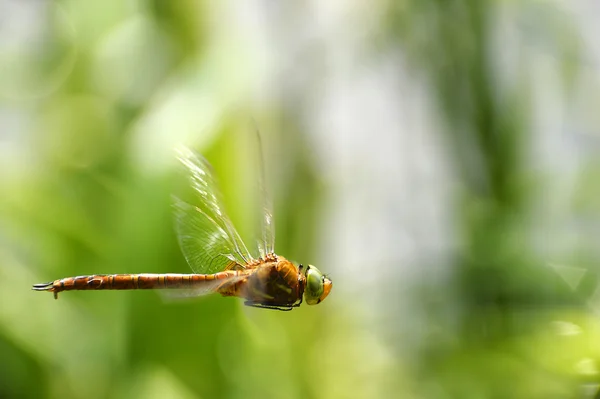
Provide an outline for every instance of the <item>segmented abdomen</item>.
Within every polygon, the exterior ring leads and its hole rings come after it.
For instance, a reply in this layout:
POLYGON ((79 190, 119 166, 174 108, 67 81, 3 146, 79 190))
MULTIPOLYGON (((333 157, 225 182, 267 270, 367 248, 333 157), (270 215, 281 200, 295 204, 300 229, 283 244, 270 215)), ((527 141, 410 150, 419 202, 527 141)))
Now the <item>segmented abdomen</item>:
MULTIPOLYGON (((238 271, 226 271, 213 274, 127 274, 94 275, 71 277, 56 280, 52 282, 33 285, 33 290, 53 292, 56 299, 59 292, 73 290, 120 290, 143 289, 169 289, 194 288, 204 284, 208 281, 221 280, 229 278, 238 274, 238 271)), ((219 286, 215 285, 215 290, 219 286)))

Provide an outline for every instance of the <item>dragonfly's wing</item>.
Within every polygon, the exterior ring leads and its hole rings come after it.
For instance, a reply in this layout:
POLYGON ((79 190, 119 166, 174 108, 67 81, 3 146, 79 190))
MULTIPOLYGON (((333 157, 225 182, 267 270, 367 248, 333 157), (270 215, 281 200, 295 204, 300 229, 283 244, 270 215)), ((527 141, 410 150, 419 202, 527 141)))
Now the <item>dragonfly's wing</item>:
POLYGON ((243 280, 247 278, 246 274, 241 276, 234 276, 224 279, 205 281, 200 285, 193 288, 189 288, 168 290, 159 290, 160 295, 167 300, 177 300, 196 297, 215 293, 219 287, 231 285, 243 280))
MULTIPOLYGON (((259 243, 259 249, 261 257, 265 258, 266 254, 270 254, 274 253, 274 225, 273 214, 270 205, 270 203, 263 203, 262 228, 262 242, 259 243)), ((261 194, 264 196, 265 194, 261 194)))
POLYGON ((176 229, 183 254, 194 271, 198 273, 213 273, 222 270, 232 262, 244 265, 253 259, 233 225, 223 209, 218 186, 207 161, 199 155, 184 147, 177 150, 179 160, 184 168, 195 197, 194 206, 178 199, 175 199, 176 229))
POLYGON ((262 212, 261 215, 261 236, 259 240, 258 245, 260 256, 264 258, 266 254, 274 253, 275 233, 275 229, 273 216, 272 203, 266 186, 265 169, 263 150, 260 132, 255 124, 255 133, 257 138, 257 142, 259 158, 259 182, 261 201, 262 212))
POLYGON ((230 237, 224 229, 212 218, 201 209, 174 198, 175 227, 182 252, 188 263, 195 273, 212 274, 223 270, 235 263, 245 265, 245 259, 236 252, 236 248, 230 237))

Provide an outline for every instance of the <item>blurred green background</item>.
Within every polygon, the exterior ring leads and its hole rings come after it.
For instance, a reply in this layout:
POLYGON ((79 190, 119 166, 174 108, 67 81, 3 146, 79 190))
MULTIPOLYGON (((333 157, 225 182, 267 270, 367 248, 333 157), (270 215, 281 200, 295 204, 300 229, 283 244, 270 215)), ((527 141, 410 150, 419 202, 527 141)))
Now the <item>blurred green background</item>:
POLYGON ((365 2, 185 1, 0 1, 0 398, 125 398, 594 398, 600 382, 600 294, 598 285, 600 224, 600 48, 596 23, 600 10, 595 2, 419 0, 365 2), (175 183, 173 147, 183 142, 204 154, 216 168, 229 214, 244 236, 251 236, 257 196, 255 149, 247 143, 255 120, 262 133, 269 189, 274 200, 278 253, 300 263, 316 265, 334 280, 333 292, 322 305, 283 312, 244 308, 240 300, 215 296, 171 303, 152 292, 67 292, 55 302, 50 294, 33 292, 30 285, 69 276, 106 273, 189 272, 172 228, 171 195, 175 183))

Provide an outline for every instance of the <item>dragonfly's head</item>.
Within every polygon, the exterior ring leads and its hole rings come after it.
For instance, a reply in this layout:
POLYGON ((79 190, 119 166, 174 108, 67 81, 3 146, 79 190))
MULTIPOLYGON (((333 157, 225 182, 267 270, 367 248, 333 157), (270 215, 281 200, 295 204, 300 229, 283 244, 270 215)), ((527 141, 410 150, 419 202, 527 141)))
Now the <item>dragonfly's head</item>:
POLYGON ((322 273, 314 266, 308 265, 304 271, 306 282, 304 293, 306 303, 310 305, 316 305, 323 301, 328 295, 332 287, 332 281, 327 276, 322 273))

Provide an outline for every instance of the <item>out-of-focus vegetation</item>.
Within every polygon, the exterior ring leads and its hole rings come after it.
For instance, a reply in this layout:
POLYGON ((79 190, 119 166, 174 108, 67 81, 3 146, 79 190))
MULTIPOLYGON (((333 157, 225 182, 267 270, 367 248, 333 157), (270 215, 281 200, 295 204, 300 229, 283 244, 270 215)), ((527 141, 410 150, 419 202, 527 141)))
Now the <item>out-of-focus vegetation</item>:
POLYGON ((0 397, 121 398, 303 398, 307 397, 498 398, 593 398, 599 385, 600 329, 598 294, 600 203, 600 123, 596 116, 600 77, 600 48, 593 38, 598 8, 590 1, 573 5, 556 2, 447 1, 331 2, 71 1, 41 2, 0 1, 0 397), (171 197, 175 184, 173 147, 183 142, 203 153, 216 168, 229 214, 244 236, 251 236, 259 190, 255 172, 255 148, 248 144, 255 121, 261 128, 269 188, 274 200, 278 254, 330 273, 335 286, 325 303, 284 313, 244 308, 240 300, 215 296, 180 302, 166 302, 153 292, 66 292, 55 302, 50 294, 30 291, 32 284, 69 276, 106 273, 189 272, 172 228, 171 197))

